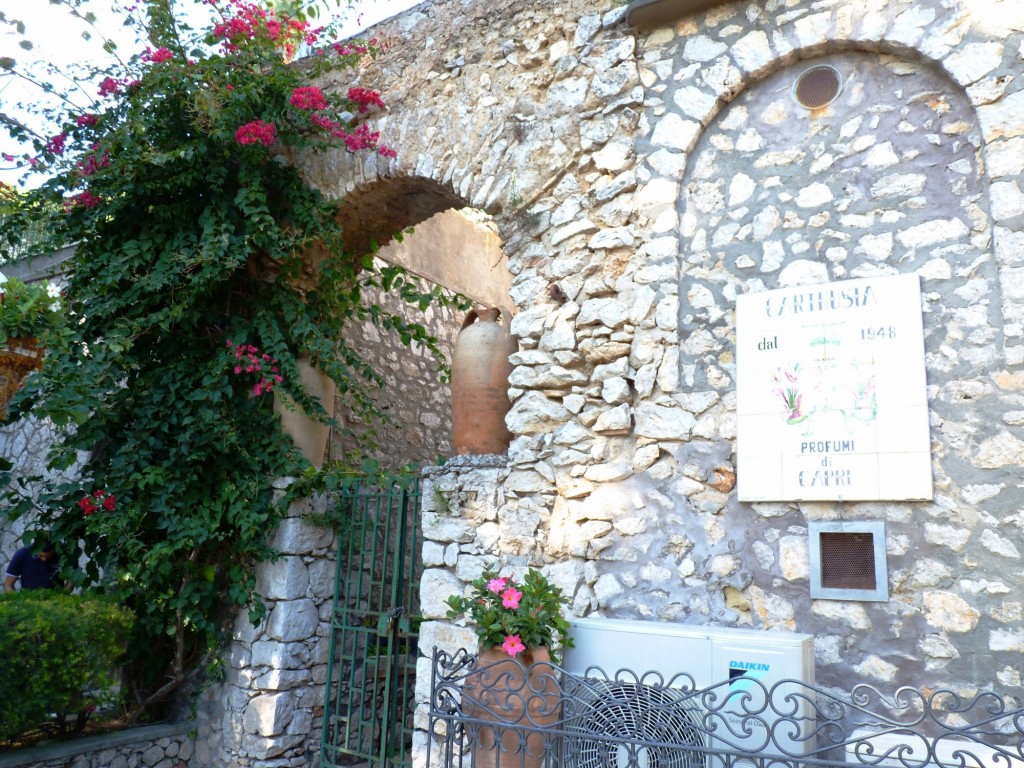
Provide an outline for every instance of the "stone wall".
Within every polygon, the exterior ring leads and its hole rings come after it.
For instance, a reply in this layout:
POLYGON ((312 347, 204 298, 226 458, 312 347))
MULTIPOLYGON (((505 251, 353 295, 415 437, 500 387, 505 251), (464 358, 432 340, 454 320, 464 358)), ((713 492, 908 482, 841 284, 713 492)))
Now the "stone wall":
MULTIPOLYGON (((347 343, 361 354, 384 379, 384 387, 370 392, 376 408, 386 421, 372 426, 377 446, 369 454, 386 468, 395 470, 412 463, 423 465, 434 463, 438 457, 451 453, 451 392, 440 371, 441 364, 427 349, 403 345, 396 331, 383 330, 367 321, 353 324, 345 331, 347 343)), ((421 321, 438 341, 446 361, 450 361, 461 320, 453 307, 432 306, 425 309, 421 321)), ((358 444, 358 437, 371 428, 354 417, 338 397, 335 414, 343 428, 333 431, 328 449, 328 459, 344 459, 358 444)), ((368 291, 373 300, 389 311, 400 313, 404 310, 398 298, 375 291, 368 291)))
MULTIPOLYGON (((53 426, 47 422, 29 418, 7 425, 0 432, 0 458, 12 462, 23 484, 24 493, 31 495, 35 484, 29 479, 36 476, 51 477, 55 474, 46 468, 46 453, 54 438, 53 426)), ((4 517, 0 519, 0 566, 5 570, 14 551, 22 545, 20 538, 32 521, 23 518, 11 521, 4 517)), ((62 478, 71 478, 78 475, 79 469, 77 465, 55 476, 62 478)))
POLYGON ((650 31, 627 26, 628 8, 571 1, 548 6, 506 2, 428 2, 374 31, 395 44, 363 77, 389 95, 390 110, 375 119, 385 141, 402 149, 397 160, 364 162, 338 152, 306 170, 328 194, 357 196, 383 179, 429 179, 494 216, 502 234, 518 313, 512 326, 520 341, 511 382, 513 444, 496 478, 453 469, 452 486, 498 484, 491 510, 471 508, 423 551, 435 564, 423 579, 424 633, 464 644, 472 638, 442 621, 441 601, 490 562, 507 571, 541 565, 568 589, 574 613, 809 632, 815 636, 818 680, 827 685, 946 686, 965 693, 988 688, 1021 697, 1023 522, 1018 472, 1024 453, 1021 265, 1024 261, 1024 96, 1021 59, 1024 6, 1001 0, 971 5, 947 0, 777 0, 729 2, 650 31), (735 297, 743 292, 899 273, 917 273, 922 283, 934 498, 926 502, 739 503, 736 493, 735 297), (808 521, 884 520, 891 593, 887 602, 817 600, 809 597, 808 521), (815 63, 835 66, 846 82, 835 103, 809 113, 789 96, 796 77, 815 63))
POLYGON ((187 768, 193 756, 193 742, 190 733, 191 723, 145 726, 41 746, 31 747, 0 755, 0 768, 187 768))
POLYGON ((244 610, 236 618, 227 657, 226 681, 203 692, 196 721, 198 727, 193 765, 209 768, 227 767, 298 768, 314 764, 319 747, 327 669, 336 556, 333 531, 309 523, 307 516, 326 512, 326 498, 296 501, 273 535, 272 544, 282 555, 274 562, 257 565, 257 590, 268 608, 265 620, 254 626, 244 610))
MULTIPOLYGON (((4 430, 2 449, 2 458, 24 468, 25 477, 40 473, 45 467, 45 451, 51 440, 50 433, 34 420, 26 420, 17 424, 9 426, 4 430)), ((9 559, 21 544, 20 537, 24 532, 26 523, 22 520, 10 521, 4 519, 0 525, 0 559, 3 563, 1 567, 6 569, 9 559)))
MULTIPOLYGON (((13 464, 21 482, 20 487, 27 496, 33 496, 35 485, 30 478, 37 477, 66 479, 78 476, 80 465, 76 465, 63 472, 55 473, 46 468, 46 454, 54 438, 54 426, 30 417, 15 423, 0 423, 0 458, 13 464)), ((48 258, 36 257, 3 267, 5 275, 27 282, 36 282, 45 279, 61 287, 66 283, 62 267, 71 254, 65 250, 48 258)), ((12 520, 0 515, 0 568, 6 569, 9 559, 21 544, 21 536, 32 521, 24 519, 12 520)))
MULTIPOLYGON (((386 93, 389 109, 372 118, 397 160, 330 153, 305 161, 304 173, 327 194, 353 202, 373 197, 374 210, 411 210, 400 190, 419 189, 415 211, 423 219, 446 207, 473 206, 495 218, 507 257, 520 346, 511 382, 513 442, 503 462, 481 466, 458 462, 429 476, 440 494, 424 493, 423 647, 471 645, 473 633, 444 621, 443 601, 491 562, 507 572, 539 565, 571 595, 572 613, 808 632, 815 636, 818 680, 827 685, 950 687, 964 694, 987 688, 1021 698, 1024 527, 1018 469, 1024 458, 1024 291, 1021 278, 1024 261, 1024 6, 1010 0, 739 0, 649 31, 631 28, 626 6, 570 0, 553 5, 511 0, 442 0, 423 4, 374 30, 388 48, 361 78, 386 93), (845 278, 915 272, 922 279, 934 499, 926 502, 740 503, 736 495, 735 298, 738 294, 845 278), (808 521, 881 519, 888 527, 889 602, 811 600, 809 593, 808 521), (836 102, 812 114, 801 110, 788 95, 796 76, 816 62, 835 66, 847 83, 836 102)), ((301 644, 298 697, 315 690, 316 640, 285 640, 264 629, 241 636, 221 732, 233 757, 289 766, 315 747, 315 694, 288 719, 277 690, 253 684, 278 679, 258 643, 301 644), (243 725, 228 738, 231 711, 243 725)), ((324 606, 307 586, 279 604, 324 606)), ((426 696, 425 664, 420 663, 419 695, 426 696)))

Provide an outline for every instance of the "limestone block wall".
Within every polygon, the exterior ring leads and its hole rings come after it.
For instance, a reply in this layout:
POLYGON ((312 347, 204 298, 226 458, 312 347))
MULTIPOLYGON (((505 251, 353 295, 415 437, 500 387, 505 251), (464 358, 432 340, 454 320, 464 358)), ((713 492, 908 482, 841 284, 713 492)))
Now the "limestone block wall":
MULTIPOLYGON (((1022 317, 1024 93, 1021 89, 1024 7, 1004 1, 969 5, 951 0, 777 0, 728 2, 653 31, 630 28, 623 6, 568 2, 547 6, 510 1, 426 3, 376 31, 396 44, 363 78, 390 95, 390 111, 375 118, 385 140, 401 149, 397 160, 359 163, 339 152, 308 171, 329 194, 358 193, 383 178, 429 179, 495 216, 508 259, 520 346, 510 384, 512 442, 493 510, 472 524, 445 525, 450 537, 429 548, 435 565, 422 583, 429 632, 461 642, 467 637, 442 621, 441 601, 491 561, 508 571, 536 564, 558 578, 571 596, 573 613, 808 632, 815 636, 818 680, 828 686, 911 684, 1021 696, 1024 518, 1020 513, 1022 317), (917 273, 922 283, 934 498, 927 502, 740 503, 736 495, 735 297, 741 293, 896 273, 917 273), (890 581, 889 602, 811 600, 809 593, 808 521, 884 520, 890 581), (843 74, 844 88, 833 105, 808 113, 789 96, 795 78, 813 64, 829 64, 843 74)), ((459 469, 450 482, 486 482, 459 469)))
POLYGON ((306 518, 311 513, 324 513, 328 500, 324 498, 296 501, 273 534, 272 543, 282 554, 275 562, 257 565, 257 590, 267 605, 266 619, 254 627, 244 610, 235 619, 231 643, 226 654, 227 672, 224 682, 206 689, 200 701, 193 765, 229 768, 281 768, 313 765, 318 754, 327 670, 336 555, 333 531, 311 524, 306 518))

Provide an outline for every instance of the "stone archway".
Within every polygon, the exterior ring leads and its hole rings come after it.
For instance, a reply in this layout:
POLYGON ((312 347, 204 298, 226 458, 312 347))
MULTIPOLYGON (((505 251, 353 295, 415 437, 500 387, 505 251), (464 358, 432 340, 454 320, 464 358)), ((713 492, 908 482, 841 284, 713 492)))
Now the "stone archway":
MULTIPOLYGON (((371 254, 380 261, 403 267, 419 279, 425 291, 439 287, 445 295, 462 294, 479 306, 500 306, 511 312, 511 277, 496 229, 486 214, 467 207, 467 202, 451 189, 431 179, 412 175, 379 179, 356 187, 342 201, 340 216, 345 232, 346 250, 357 256, 371 254)), ((426 350, 404 345, 396 333, 383 331, 370 321, 352 323, 345 340, 383 375, 386 386, 372 394, 377 408, 388 417, 383 423, 367 426, 341 407, 335 409, 343 429, 334 431, 328 451, 329 459, 341 459, 351 450, 361 433, 374 428, 378 445, 373 454, 387 468, 396 469, 411 463, 426 464, 451 453, 451 400, 449 387, 440 373, 440 363, 426 350)), ((440 349, 449 360, 463 317, 459 309, 434 303, 418 319, 439 342, 440 349)), ((372 301, 397 314, 410 311, 396 296, 373 291, 372 301)))
POLYGON ((374 243, 383 247, 398 233, 447 209, 460 209, 469 204, 453 190, 430 178, 410 175, 383 177, 356 186, 342 197, 339 219, 345 228, 346 250, 354 254, 363 254, 372 249, 374 243))

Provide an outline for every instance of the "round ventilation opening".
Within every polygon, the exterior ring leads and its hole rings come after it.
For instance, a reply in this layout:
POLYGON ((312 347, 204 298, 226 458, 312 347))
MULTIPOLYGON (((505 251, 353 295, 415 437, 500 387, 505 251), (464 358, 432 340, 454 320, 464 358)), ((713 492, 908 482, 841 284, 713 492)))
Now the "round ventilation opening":
POLYGON ((793 95, 797 102, 806 109, 813 110, 819 109, 829 104, 836 99, 840 92, 842 85, 842 79, 838 70, 831 66, 821 65, 809 69, 800 75, 793 87, 793 95))

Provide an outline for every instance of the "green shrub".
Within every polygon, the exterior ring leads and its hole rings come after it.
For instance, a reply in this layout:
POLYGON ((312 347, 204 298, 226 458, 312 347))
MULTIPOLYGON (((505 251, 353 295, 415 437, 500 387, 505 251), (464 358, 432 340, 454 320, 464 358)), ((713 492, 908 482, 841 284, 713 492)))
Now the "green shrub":
POLYGON ((51 713, 62 715, 81 712, 97 697, 110 692, 116 683, 116 661, 122 655, 134 618, 130 611, 105 598, 89 595, 71 595, 47 589, 0 594, 0 701, 4 702, 0 726, 0 740, 8 739, 43 724, 51 713))

